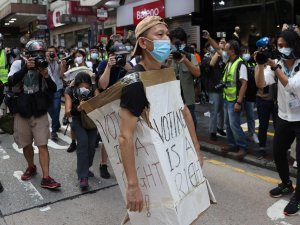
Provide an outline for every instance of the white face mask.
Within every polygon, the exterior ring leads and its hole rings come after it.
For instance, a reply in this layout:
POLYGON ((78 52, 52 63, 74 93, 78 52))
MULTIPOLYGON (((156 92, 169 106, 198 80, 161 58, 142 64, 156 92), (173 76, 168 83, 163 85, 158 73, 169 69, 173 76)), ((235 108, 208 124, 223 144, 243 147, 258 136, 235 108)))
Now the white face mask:
POLYGON ((284 47, 282 48, 278 48, 278 51, 284 55, 285 56, 287 57, 282 57, 283 60, 289 59, 288 58, 291 54, 293 50, 292 48, 288 48, 284 47))
POLYGON ((78 64, 78 65, 82 64, 83 60, 83 57, 76 57, 74 61, 76 61, 74 62, 78 64))

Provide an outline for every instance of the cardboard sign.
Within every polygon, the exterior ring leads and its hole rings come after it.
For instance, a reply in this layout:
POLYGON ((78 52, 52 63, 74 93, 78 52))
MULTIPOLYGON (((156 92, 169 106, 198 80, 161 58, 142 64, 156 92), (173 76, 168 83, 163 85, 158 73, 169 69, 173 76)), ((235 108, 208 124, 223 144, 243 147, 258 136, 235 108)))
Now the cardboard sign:
MULTIPOLYGON (((150 109, 141 116, 137 125, 133 140, 135 151, 136 168, 140 186, 144 197, 144 207, 142 213, 128 212, 130 220, 132 225, 189 225, 198 218, 200 214, 206 210, 210 205, 210 200, 215 201, 213 194, 206 179, 203 175, 182 111, 184 105, 180 93, 180 83, 176 79, 173 69, 164 69, 156 71, 149 71, 140 73, 140 78, 144 85, 147 98, 150 104, 150 109)), ((118 140, 120 129, 120 99, 122 87, 130 80, 132 75, 128 75, 118 83, 103 93, 88 101, 83 106, 88 115, 96 124, 107 152, 117 180, 123 196, 126 202, 126 192, 127 182, 122 162, 118 140)))

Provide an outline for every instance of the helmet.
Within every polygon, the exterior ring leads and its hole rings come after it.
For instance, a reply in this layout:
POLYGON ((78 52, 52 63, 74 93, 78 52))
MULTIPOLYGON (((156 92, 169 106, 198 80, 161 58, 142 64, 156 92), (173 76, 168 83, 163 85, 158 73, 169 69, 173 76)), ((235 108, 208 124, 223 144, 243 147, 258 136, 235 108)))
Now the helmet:
POLYGON ((0 33, 0 41, 3 41, 4 39, 4 37, 2 33, 0 33))
POLYGON ((26 45, 25 48, 27 52, 42 51, 46 51, 46 43, 42 41, 38 40, 33 40, 29 41, 26 45))

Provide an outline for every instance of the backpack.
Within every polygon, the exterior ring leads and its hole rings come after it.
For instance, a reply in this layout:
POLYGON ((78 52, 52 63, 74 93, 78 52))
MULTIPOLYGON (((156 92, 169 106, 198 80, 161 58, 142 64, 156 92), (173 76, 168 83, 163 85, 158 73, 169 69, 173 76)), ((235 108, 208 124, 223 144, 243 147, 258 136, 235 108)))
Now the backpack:
POLYGON ((247 74, 248 78, 247 87, 245 95, 245 100, 251 102, 256 102, 256 96, 258 88, 257 88, 255 80, 255 67, 252 66, 248 64, 247 66, 246 64, 247 70, 247 74))

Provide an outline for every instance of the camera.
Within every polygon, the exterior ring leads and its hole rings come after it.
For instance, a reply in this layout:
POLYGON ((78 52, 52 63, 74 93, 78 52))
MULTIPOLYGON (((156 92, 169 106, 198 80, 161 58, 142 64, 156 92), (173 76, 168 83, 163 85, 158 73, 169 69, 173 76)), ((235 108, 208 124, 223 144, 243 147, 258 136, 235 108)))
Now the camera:
POLYGON ((219 84, 215 85, 215 89, 220 90, 218 89, 222 89, 228 87, 227 83, 223 82, 222 80, 219 84))
POLYGON ((181 42, 180 41, 176 41, 174 45, 175 45, 176 50, 174 50, 170 53, 173 55, 173 59, 176 61, 180 61, 182 58, 182 54, 183 54, 187 57, 190 62, 191 60, 191 54, 185 51, 180 49, 181 45, 181 42))
POLYGON ((69 124, 69 120, 68 117, 64 116, 62 122, 63 125, 66 126, 69 124))
POLYGON ((269 38, 267 37, 263 37, 256 42, 256 46, 259 47, 261 47, 261 50, 257 53, 256 58, 256 62, 261 65, 266 63, 268 59, 268 58, 273 59, 279 59, 283 56, 282 55, 276 48, 276 47, 271 44, 270 45, 269 38))
POLYGON ((75 63, 73 58, 72 55, 68 55, 70 56, 67 56, 63 58, 61 58, 61 60, 65 60, 67 65, 67 66, 72 65, 75 63))
POLYGON ((122 55, 116 55, 115 60, 116 58, 116 65, 121 66, 119 67, 124 67, 126 63, 126 58, 122 55))
POLYGON ((35 57, 35 67, 38 68, 46 68, 48 67, 48 63, 43 56, 39 55, 35 57))
POLYGON ((50 52, 49 55, 50 58, 53 59, 55 58, 55 53, 54 52, 50 52))

